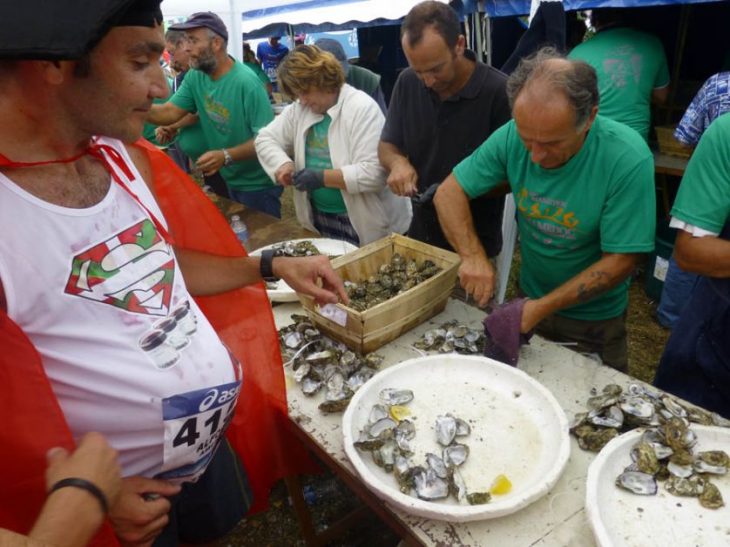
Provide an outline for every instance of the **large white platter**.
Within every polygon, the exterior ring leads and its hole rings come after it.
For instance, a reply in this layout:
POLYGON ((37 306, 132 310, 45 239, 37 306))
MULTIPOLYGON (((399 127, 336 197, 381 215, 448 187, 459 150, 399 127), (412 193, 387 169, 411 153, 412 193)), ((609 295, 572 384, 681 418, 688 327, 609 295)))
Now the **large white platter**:
POLYGON ((567 418, 553 395, 543 386, 520 370, 483 357, 452 354, 412 359, 381 371, 356 392, 343 417, 344 448, 348 457, 365 483, 377 496, 409 513, 432 519, 459 522, 495 518, 515 512, 546 494, 559 478, 568 460, 570 449, 567 418), (426 452, 442 453, 435 439, 434 422, 438 415, 450 413, 467 421, 472 427, 471 435, 458 439, 470 447, 469 459, 459 468, 469 491, 488 491, 495 477, 500 474, 506 475, 514 485, 510 493, 493 497, 491 503, 472 506, 450 498, 436 502, 428 502, 400 492, 395 478, 374 463, 369 453, 360 451, 353 446, 367 420, 372 406, 379 402, 379 392, 385 388, 411 389, 415 398, 408 406, 417 431, 414 443, 414 463, 424 465, 426 452))
MULTIPOLYGON (((696 498, 674 496, 664 489, 664 483, 660 481, 657 496, 642 496, 633 494, 615 486, 616 477, 631 463, 630 451, 644 431, 639 428, 615 438, 606 445, 589 467, 586 489, 586 509, 597 543, 602 547, 633 546, 637 547, 730 546, 730 476, 726 475, 710 479, 720 490, 727 506, 714 510, 703 508, 696 498)), ((691 428, 696 432, 699 440, 693 451, 724 450, 730 453, 730 429, 691 424, 691 428)))
MULTIPOLYGON (((255 250, 250 253, 250 256, 260 256, 261 252, 268 249, 276 248, 285 243, 297 243, 303 241, 311 241, 323 255, 332 256, 340 256, 358 249, 355 245, 345 241, 327 238, 305 238, 275 243, 255 250)), ((279 280, 276 284, 275 288, 266 290, 270 300, 274 302, 294 302, 298 300, 296 293, 285 281, 279 280)))

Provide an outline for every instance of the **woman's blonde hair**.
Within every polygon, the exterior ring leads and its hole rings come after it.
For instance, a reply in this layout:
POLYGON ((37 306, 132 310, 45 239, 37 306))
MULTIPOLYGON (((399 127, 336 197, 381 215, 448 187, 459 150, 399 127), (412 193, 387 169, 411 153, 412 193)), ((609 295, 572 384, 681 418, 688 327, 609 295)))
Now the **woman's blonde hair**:
POLYGON ((314 89, 326 91, 338 91, 345 82, 344 72, 340 63, 331 53, 326 52, 314 45, 300 45, 287 54, 280 64, 277 70, 278 82, 282 92, 295 99, 301 93, 314 89))

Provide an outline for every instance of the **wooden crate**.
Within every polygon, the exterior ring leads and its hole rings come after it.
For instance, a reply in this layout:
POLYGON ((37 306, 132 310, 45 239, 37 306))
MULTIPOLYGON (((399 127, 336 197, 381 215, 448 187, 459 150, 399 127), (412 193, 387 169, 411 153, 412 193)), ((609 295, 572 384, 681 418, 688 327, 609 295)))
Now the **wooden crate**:
POLYGON ((660 152, 669 155, 685 158, 689 158, 692 149, 678 141, 674 137, 675 126, 655 126, 656 135, 660 152))
POLYGON ((313 298, 303 295, 298 295, 303 306, 314 323, 322 332, 344 343, 350 348, 363 354, 373 351, 442 311, 454 286, 460 259, 457 254, 396 234, 392 235, 367 245, 356 251, 332 260, 332 266, 345 281, 361 281, 376 273, 381 265, 389 262, 394 253, 398 253, 408 260, 415 259, 419 264, 425 260, 430 260, 443 269, 439 273, 414 287, 384 302, 362 312, 337 304, 347 314, 345 327, 321 315, 313 298))

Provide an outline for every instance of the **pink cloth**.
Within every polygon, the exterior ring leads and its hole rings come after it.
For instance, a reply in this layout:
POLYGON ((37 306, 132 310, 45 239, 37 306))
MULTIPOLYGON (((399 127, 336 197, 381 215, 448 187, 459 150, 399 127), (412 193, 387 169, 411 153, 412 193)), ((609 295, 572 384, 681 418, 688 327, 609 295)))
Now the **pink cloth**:
POLYGON ((521 298, 509 302, 498 307, 484 319, 484 323, 486 340, 484 352, 485 356, 513 366, 517 365, 520 346, 529 342, 533 332, 525 334, 520 333, 522 313, 527 298, 521 298))

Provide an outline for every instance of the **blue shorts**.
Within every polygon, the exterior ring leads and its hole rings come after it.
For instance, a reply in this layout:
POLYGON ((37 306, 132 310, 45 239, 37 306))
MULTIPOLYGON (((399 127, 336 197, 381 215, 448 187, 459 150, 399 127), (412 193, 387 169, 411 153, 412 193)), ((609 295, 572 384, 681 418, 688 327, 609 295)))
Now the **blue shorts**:
POLYGON ((243 465, 227 441, 223 440, 206 470, 197 482, 184 484, 181 493, 171 499, 170 521, 153 543, 153 547, 175 547, 181 543, 205 543, 218 539, 230 532, 245 515, 253 502, 253 497, 243 465))
POLYGON ((251 191, 238 190, 229 188, 228 190, 230 199, 251 208, 268 214, 277 218, 281 218, 281 212, 280 197, 283 192, 283 186, 273 186, 273 187, 261 190, 251 191))

